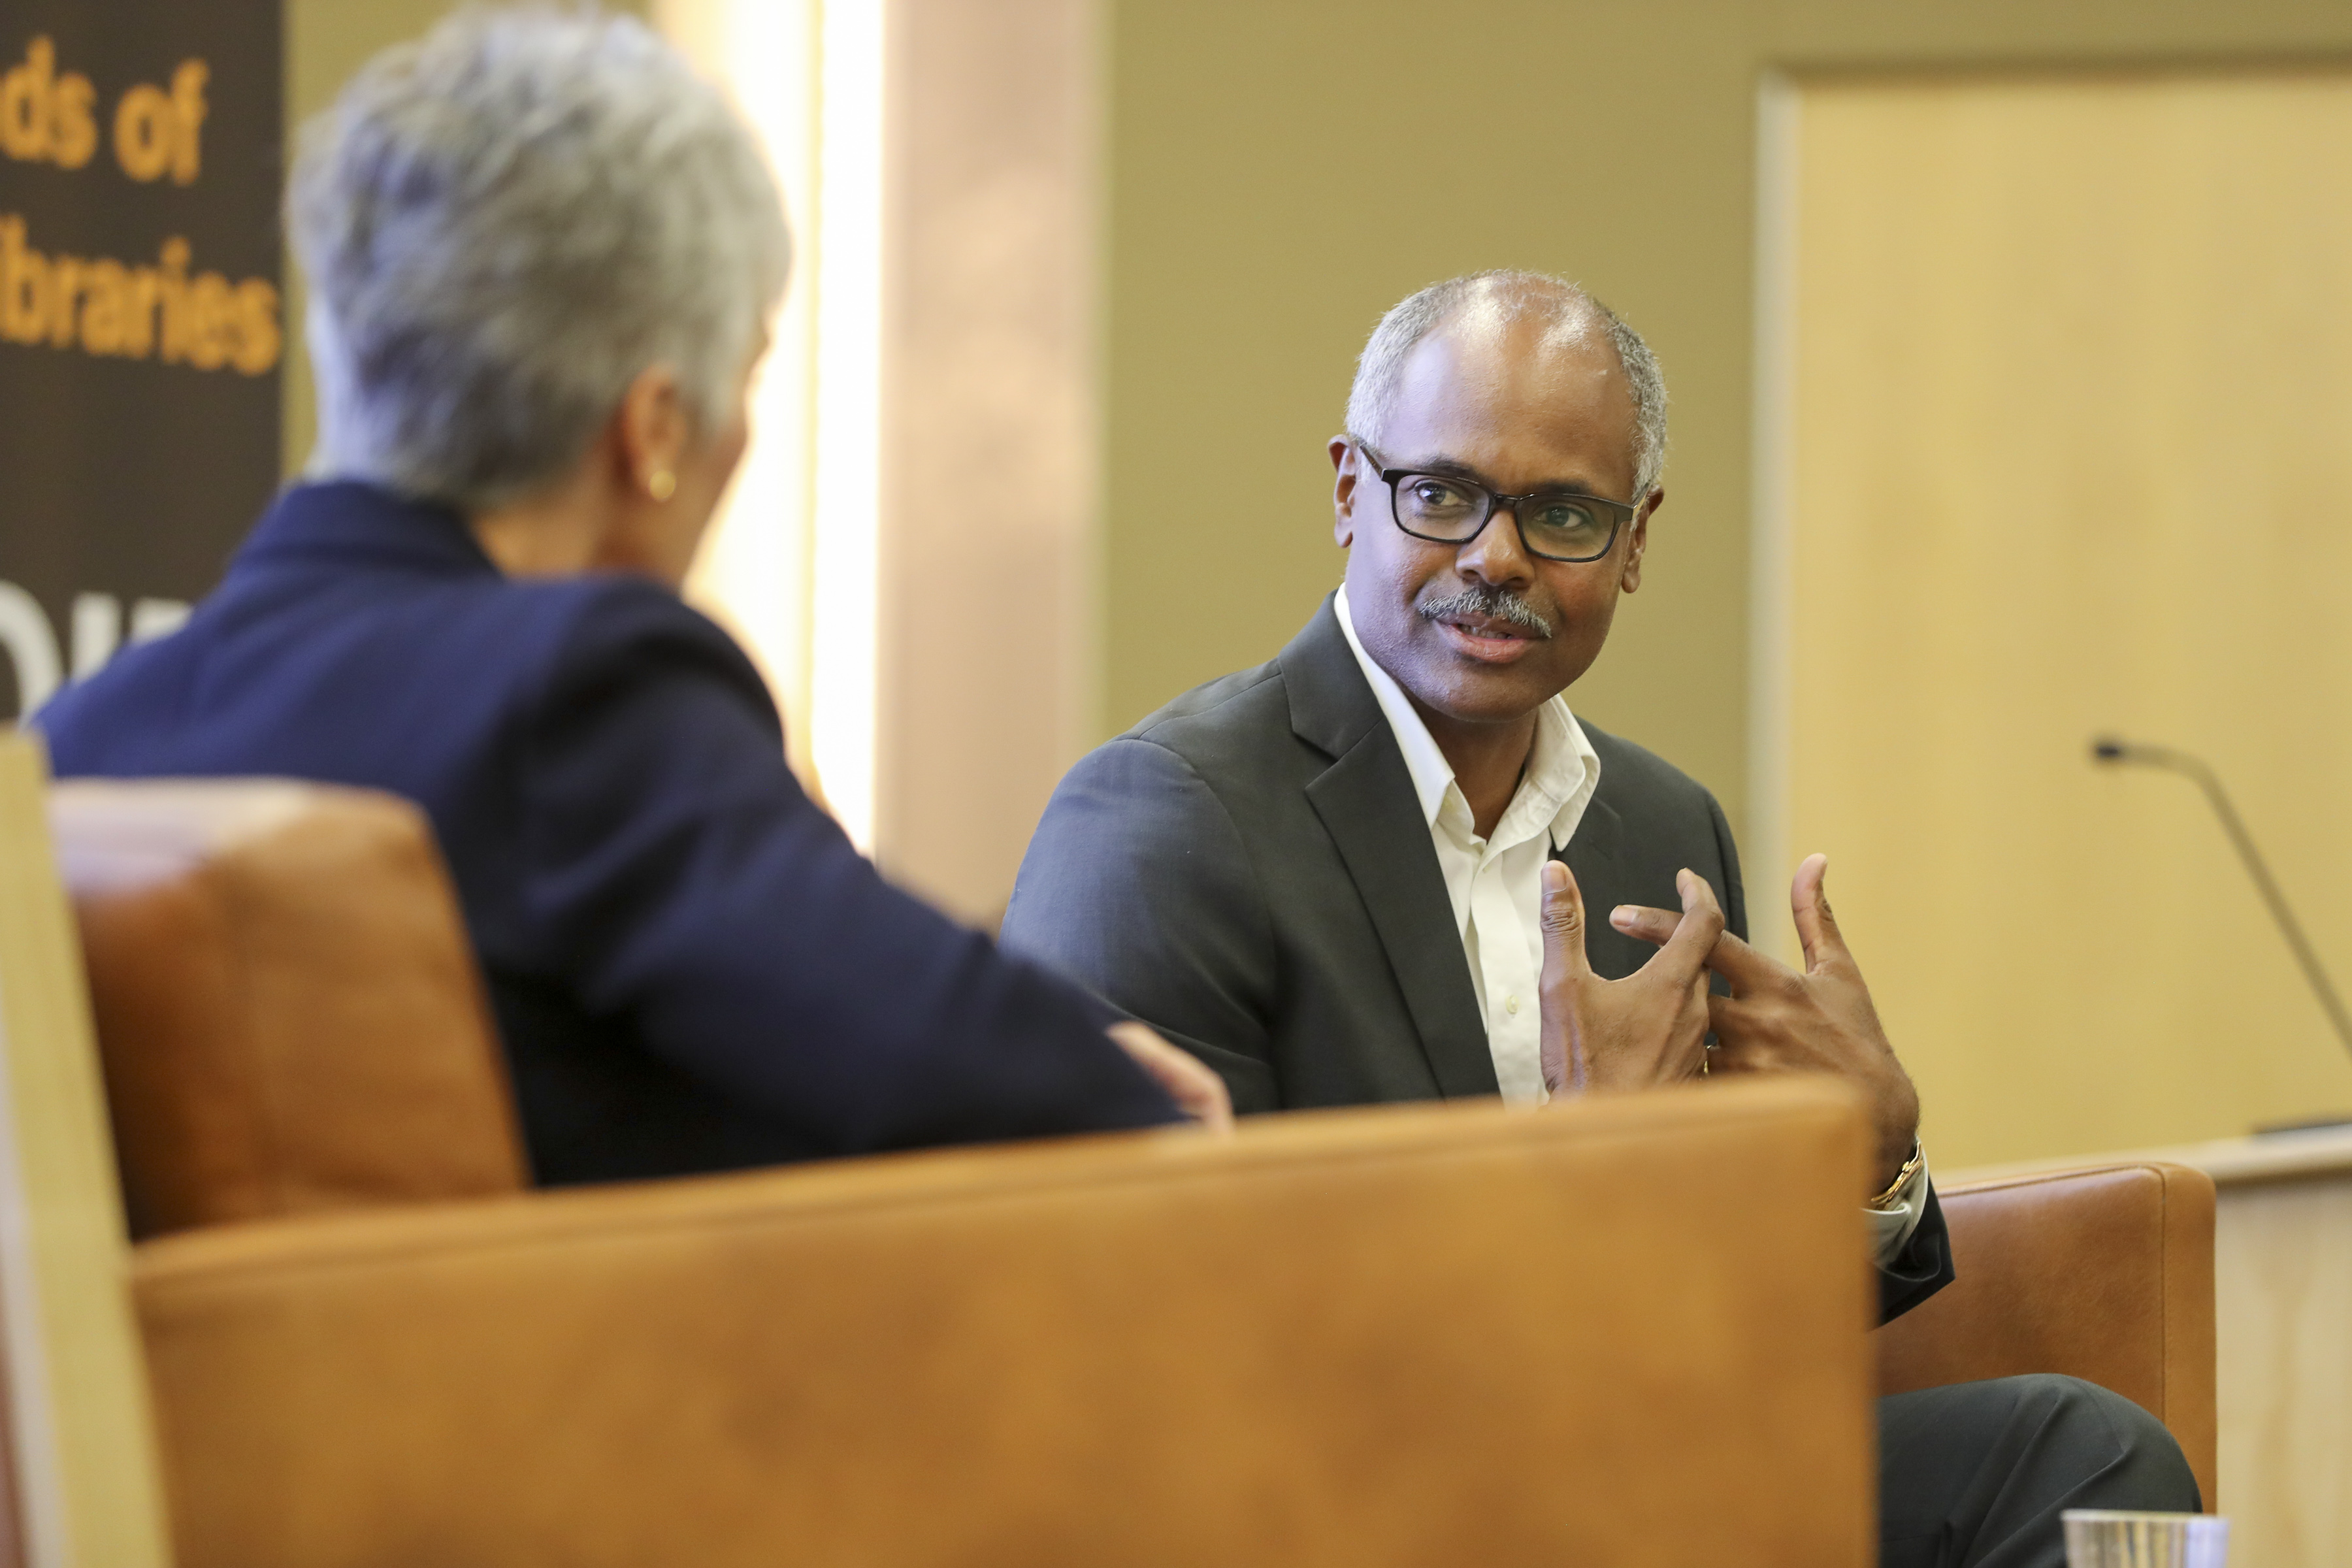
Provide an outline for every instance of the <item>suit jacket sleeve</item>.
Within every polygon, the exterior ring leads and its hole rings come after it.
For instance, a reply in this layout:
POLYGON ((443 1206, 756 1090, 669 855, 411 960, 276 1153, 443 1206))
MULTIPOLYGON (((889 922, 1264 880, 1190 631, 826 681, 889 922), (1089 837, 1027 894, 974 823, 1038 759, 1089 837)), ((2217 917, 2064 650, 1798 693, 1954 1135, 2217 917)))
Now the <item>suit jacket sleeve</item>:
POLYGON ((1082 760, 1058 786, 1024 859, 1002 931, 1006 947, 1048 963, 1207 1062, 1226 1079, 1237 1112, 1268 1110, 1279 1106, 1270 1037, 1278 981, 1276 936, 1243 839, 1224 805, 1181 756, 1152 741, 1127 738, 1109 742, 1082 760))
POLYGON ((1930 1179, 1921 1219, 1899 1254, 1880 1270, 1881 1322, 1889 1321, 1922 1302, 1956 1279, 1950 1250, 1948 1230, 1930 1179))
POLYGON ((812 1147, 837 1152, 1152 1124, 1174 1116, 1168 1100, 1101 1031, 1108 1016, 1094 999, 889 886, 800 788, 784 763, 780 725, 755 673, 720 632, 666 595, 632 585, 602 595, 558 656, 521 742, 527 886, 548 962, 592 1012, 630 1012, 649 1048, 693 1076, 795 1126, 812 1147))

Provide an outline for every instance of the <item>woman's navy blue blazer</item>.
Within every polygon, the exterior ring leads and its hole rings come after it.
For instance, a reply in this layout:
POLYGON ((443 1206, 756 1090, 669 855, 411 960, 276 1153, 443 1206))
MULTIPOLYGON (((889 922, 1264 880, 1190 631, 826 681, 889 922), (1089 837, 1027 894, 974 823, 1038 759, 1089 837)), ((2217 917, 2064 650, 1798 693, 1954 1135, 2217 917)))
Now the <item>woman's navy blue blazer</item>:
POLYGON ((723 1169, 883 1149, 1148 1125, 1173 1116, 1170 1102, 1101 1031, 1112 1015, 1096 1000, 887 885, 790 773, 778 714, 748 658, 719 628, 654 583, 621 574, 524 580, 499 573, 457 513, 360 484, 331 482, 288 490, 233 560, 223 584, 175 635, 129 650, 37 715, 60 776, 287 776, 391 791, 427 812, 450 867, 495 1006, 536 1177, 548 1184, 723 1169))

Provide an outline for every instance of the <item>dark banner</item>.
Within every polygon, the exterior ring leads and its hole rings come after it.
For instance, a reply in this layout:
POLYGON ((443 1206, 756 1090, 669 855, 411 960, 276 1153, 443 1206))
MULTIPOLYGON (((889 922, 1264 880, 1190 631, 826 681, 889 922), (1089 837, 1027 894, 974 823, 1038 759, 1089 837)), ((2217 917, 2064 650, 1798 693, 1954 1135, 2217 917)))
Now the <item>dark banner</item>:
POLYGON ((226 556, 273 494, 279 472, 279 367, 287 344, 280 280, 281 81, 279 0, 10 0, 0 11, 0 722, 38 703, 58 682, 97 668, 122 644, 169 630, 216 581, 226 556))

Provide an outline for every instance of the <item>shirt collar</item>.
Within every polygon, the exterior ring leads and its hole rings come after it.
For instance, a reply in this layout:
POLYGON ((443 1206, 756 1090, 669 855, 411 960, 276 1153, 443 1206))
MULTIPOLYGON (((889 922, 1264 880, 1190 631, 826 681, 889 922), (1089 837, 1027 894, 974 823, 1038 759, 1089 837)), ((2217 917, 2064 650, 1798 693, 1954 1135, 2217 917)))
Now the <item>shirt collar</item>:
MULTIPOLYGON (((1493 837, 1499 844, 1528 837, 1536 826, 1548 823, 1553 848, 1565 847, 1595 792, 1600 777, 1600 760, 1562 696, 1556 694, 1538 710, 1536 739, 1528 771, 1493 837)), ((1342 584, 1335 597, 1335 614, 1349 646, 1398 742, 1412 781, 1425 823, 1435 828, 1452 803, 1461 816, 1463 835, 1467 837, 1467 806, 1452 769, 1401 686, 1367 653, 1355 630, 1346 585, 1342 584)))

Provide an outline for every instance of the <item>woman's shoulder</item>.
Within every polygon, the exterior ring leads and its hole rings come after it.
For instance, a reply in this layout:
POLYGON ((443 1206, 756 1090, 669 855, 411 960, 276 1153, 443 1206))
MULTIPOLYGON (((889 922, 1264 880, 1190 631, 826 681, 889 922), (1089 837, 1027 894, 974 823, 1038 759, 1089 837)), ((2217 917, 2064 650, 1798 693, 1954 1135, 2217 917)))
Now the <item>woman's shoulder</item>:
POLYGON ((534 652, 527 679, 538 705, 572 713, 583 705, 637 704, 657 692, 666 705, 701 708, 709 703, 754 710, 762 728, 778 723, 767 687, 749 657, 730 634, 706 615, 652 580, 620 573, 598 573, 556 579, 510 580, 499 596, 511 625, 528 624, 534 652))
POLYGON ((708 665, 715 671, 757 678, 750 660, 736 640, 709 616, 652 580, 616 571, 537 581, 510 580, 519 611, 526 595, 554 659, 562 667, 641 661, 661 664, 708 665))

